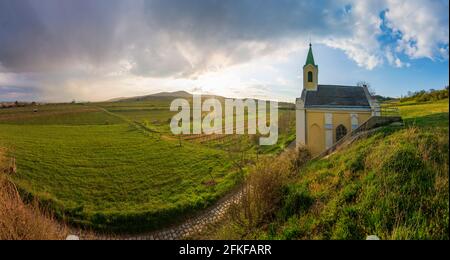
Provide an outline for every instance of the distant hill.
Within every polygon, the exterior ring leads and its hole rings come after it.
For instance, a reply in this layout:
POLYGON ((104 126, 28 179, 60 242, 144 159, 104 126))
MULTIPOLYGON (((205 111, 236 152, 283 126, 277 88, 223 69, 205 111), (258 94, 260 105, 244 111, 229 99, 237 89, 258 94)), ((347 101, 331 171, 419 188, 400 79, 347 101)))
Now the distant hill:
POLYGON ((143 96, 129 97, 121 97, 108 100, 108 102, 123 102, 128 101, 126 102, 135 101, 140 101, 153 100, 155 99, 168 97, 173 98, 191 98, 192 96, 193 95, 185 91, 177 91, 175 92, 162 92, 143 96))
POLYGON ((178 91, 174 92, 162 92, 146 96, 143 97, 168 97, 187 98, 192 97, 192 94, 189 93, 185 91, 178 91))
MULTIPOLYGON (((185 91, 178 91, 174 92, 163 92, 142 96, 133 97, 129 97, 125 98, 125 97, 111 99, 106 102, 123 102, 144 101, 150 101, 158 99, 159 100, 163 99, 184 98, 188 99, 192 98, 193 94, 190 93, 185 91)), ((294 109, 295 105, 292 103, 283 102, 279 102, 279 108, 282 109, 294 109)), ((202 95, 203 100, 204 99, 209 98, 216 98, 220 100, 221 101, 222 101, 227 98, 226 97, 215 95, 210 95, 212 94, 208 95, 202 95)))
POLYGON ((379 102, 385 102, 395 100, 395 98, 384 96, 379 95, 375 95, 375 99, 379 102))

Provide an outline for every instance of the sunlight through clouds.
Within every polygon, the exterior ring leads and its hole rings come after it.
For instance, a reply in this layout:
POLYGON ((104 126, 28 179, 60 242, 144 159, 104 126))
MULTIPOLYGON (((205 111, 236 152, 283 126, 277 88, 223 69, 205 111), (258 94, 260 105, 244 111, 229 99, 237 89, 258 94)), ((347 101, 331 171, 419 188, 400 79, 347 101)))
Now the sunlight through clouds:
MULTIPOLYGON (((192 90, 200 87, 207 91, 225 95, 257 95, 280 99, 285 99, 295 94, 297 76, 290 75, 287 79, 282 71, 268 72, 266 68, 280 66, 290 71, 295 69, 286 66, 302 66, 302 61, 293 60, 293 54, 306 48, 311 38, 315 46, 320 45, 340 51, 356 66, 374 73, 385 66, 401 69, 414 68, 415 61, 448 64, 448 1, 440 0, 394 1, 390 0, 370 1, 343 0, 333 1, 311 1, 267 0, 255 2, 251 0, 235 1, 187 0, 145 0, 127 1, 109 0, 25 1, 3 0, 0 4, 1 23, 0 30, 0 83, 4 90, 24 85, 33 89, 27 97, 56 101, 72 99, 98 100, 138 94, 147 94, 174 89, 192 90)), ((24 98, 20 93, 15 92, 7 97, 24 98)))

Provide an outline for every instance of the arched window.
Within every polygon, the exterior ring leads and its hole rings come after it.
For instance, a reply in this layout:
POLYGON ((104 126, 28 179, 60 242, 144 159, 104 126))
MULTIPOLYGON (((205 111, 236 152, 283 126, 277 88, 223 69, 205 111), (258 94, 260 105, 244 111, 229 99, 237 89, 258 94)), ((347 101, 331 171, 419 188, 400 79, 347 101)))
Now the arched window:
POLYGON ((336 142, 337 142, 345 136, 347 135, 347 130, 344 125, 339 125, 336 129, 336 142))
POLYGON ((313 74, 310 70, 308 73, 308 82, 313 82, 313 74))

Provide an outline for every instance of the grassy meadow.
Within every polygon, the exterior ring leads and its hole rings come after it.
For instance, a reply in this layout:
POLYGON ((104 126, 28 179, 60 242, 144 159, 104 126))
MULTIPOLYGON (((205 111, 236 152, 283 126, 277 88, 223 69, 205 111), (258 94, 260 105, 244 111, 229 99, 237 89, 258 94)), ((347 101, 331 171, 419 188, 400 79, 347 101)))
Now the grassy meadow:
POLYGON ((435 127, 442 128, 448 128, 449 124, 448 119, 449 99, 445 99, 437 101, 429 102, 412 102, 396 103, 400 110, 402 116, 405 121, 408 125, 431 128, 435 127))
MULTIPOLYGON (((35 197, 54 210, 57 217, 64 219, 71 223, 99 230, 136 232, 154 229, 170 224, 195 211, 206 207, 235 187, 241 181, 247 165, 255 161, 258 152, 269 156, 280 151, 295 138, 293 124, 286 124, 280 136, 279 143, 260 152, 250 136, 213 137, 199 136, 178 138, 170 133, 169 121, 176 112, 169 112, 170 99, 161 97, 149 100, 78 104, 54 104, 5 109, 0 109, 0 147, 6 147, 8 157, 16 157, 17 173, 12 178, 25 197, 35 197)), ((280 112, 280 119, 289 113, 289 118, 294 118, 293 111, 280 112)))
POLYGON ((39 206, 38 201, 29 201, 25 203, 18 192, 16 187, 9 177, 3 172, 8 172, 9 162, 5 155, 5 149, 0 149, 0 240, 56 240, 65 239, 68 233, 67 227, 58 223, 54 219, 51 212, 39 206))
POLYGON ((390 126, 384 127, 375 133, 348 146, 325 158, 305 162, 301 160, 299 166, 299 154, 280 157, 275 163, 269 162, 258 165, 249 170, 248 181, 252 188, 246 199, 230 211, 227 222, 216 226, 194 238, 224 239, 364 239, 369 235, 376 235, 382 239, 449 239, 449 177, 448 173, 449 129, 448 99, 436 102, 401 104, 400 112, 405 120, 405 126, 390 126))

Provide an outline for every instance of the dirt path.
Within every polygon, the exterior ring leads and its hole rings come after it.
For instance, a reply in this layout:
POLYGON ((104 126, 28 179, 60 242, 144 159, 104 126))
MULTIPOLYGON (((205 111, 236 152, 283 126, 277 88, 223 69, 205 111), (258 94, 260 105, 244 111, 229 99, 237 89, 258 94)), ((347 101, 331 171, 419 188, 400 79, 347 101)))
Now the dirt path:
MULTIPOLYGON (((243 192, 242 188, 238 188, 220 200, 214 205, 208 208, 196 215, 188 218, 181 223, 170 226, 170 227, 155 231, 138 234, 132 234, 128 235, 124 234, 116 235, 96 235, 94 239, 105 240, 181 240, 196 233, 200 232, 205 229, 207 225, 215 223, 223 219, 227 211, 233 203, 238 203, 242 196, 243 192)), ((81 239, 84 239, 81 234, 81 239)))

